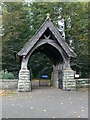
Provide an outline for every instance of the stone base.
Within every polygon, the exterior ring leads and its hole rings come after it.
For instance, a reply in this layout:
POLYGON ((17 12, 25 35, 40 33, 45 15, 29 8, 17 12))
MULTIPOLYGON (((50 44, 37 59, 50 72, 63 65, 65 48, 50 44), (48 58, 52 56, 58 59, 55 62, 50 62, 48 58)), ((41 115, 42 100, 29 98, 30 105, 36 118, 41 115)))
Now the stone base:
POLYGON ((76 80, 74 78, 75 71, 74 71, 71 69, 66 69, 65 71, 64 69, 63 76, 63 90, 71 90, 69 91, 73 90, 76 90, 76 80))
POLYGON ((21 91, 23 92, 30 91, 31 91, 31 85, 30 78, 30 74, 29 70, 20 70, 19 75, 18 87, 18 91, 22 92, 21 91))
POLYGON ((29 91, 27 92, 31 91, 31 84, 29 80, 27 81, 19 80, 18 85, 18 91, 20 92, 24 92, 29 91))

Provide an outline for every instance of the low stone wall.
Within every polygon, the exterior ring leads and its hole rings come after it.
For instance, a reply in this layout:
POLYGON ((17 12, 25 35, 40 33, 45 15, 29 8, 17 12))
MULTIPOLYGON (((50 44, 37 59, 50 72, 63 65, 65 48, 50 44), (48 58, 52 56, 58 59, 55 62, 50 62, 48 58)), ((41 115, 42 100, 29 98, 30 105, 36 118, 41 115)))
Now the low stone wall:
MULTIPOLYGON (((0 80, 0 89, 17 89, 18 87, 18 79, 12 80, 7 80, 3 79, 5 80, 0 80)), ((73 82, 77 81, 76 82, 76 88, 80 88, 87 87, 90 85, 90 79, 86 79, 85 77, 85 79, 83 78, 81 79, 74 79, 75 81, 71 81, 73 82), (86 82, 81 82, 84 81, 86 82)), ((70 82, 69 80, 68 82, 70 82)), ((57 86, 59 85, 55 85, 57 86)), ((73 84, 74 84, 75 83, 73 83, 73 84)), ((58 88, 59 87, 57 87, 57 88, 58 88)))
POLYGON ((3 79, 5 80, 0 80, 0 89, 16 89, 18 85, 18 80, 17 79, 11 80, 8 79, 8 80, 3 79))

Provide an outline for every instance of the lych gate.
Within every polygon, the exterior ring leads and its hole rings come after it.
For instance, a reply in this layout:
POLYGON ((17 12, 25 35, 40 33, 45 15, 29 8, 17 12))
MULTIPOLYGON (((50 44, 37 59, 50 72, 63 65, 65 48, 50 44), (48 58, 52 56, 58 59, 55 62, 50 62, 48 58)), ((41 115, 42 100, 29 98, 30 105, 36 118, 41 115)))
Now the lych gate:
POLYGON ((19 73, 18 90, 19 91, 31 91, 31 84, 30 77, 30 73, 27 67, 28 61, 30 57, 34 54, 38 52, 44 53, 51 61, 53 65, 53 69, 51 81, 52 81, 52 85, 57 88, 60 88, 66 90, 75 90, 76 88, 76 81, 74 79, 74 72, 70 67, 70 59, 76 56, 76 55, 73 51, 64 40, 61 36, 59 32, 54 26, 49 17, 46 20, 39 29, 36 33, 29 41, 19 53, 18 51, 18 56, 19 56, 22 62, 21 63, 21 69, 19 73))

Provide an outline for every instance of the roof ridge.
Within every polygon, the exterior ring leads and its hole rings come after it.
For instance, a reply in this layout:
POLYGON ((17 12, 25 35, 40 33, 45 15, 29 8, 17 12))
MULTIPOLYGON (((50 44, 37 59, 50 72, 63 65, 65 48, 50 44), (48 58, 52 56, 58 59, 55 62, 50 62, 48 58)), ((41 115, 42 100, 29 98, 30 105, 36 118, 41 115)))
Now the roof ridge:
MULTIPOLYGON (((58 35, 61 39, 60 40, 65 44, 63 44, 70 54, 71 54, 71 49, 69 45, 66 43, 64 39, 61 35, 58 30, 50 20, 51 25, 52 24, 56 31, 58 35)), ((73 50, 72 51, 74 53, 73 50)), ((76 54, 72 54, 74 55, 76 54)))
POLYGON ((66 54, 70 57, 75 57, 74 51, 72 49, 72 52, 70 47, 69 49, 69 47, 65 41, 62 37, 58 30, 54 25, 51 20, 52 19, 47 18, 49 19, 46 19, 43 23, 35 33, 33 36, 25 45, 17 54, 17 55, 22 56, 23 55, 27 55, 28 53, 34 46, 38 41, 38 40, 42 35, 49 26, 49 28, 50 30, 55 37, 62 48, 66 54))

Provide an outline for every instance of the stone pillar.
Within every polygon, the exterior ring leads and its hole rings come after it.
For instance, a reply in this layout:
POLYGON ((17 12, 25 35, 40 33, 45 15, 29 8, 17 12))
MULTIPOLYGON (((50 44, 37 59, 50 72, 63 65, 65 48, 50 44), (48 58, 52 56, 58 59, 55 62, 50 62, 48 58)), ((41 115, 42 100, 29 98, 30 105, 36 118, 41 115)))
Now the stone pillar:
POLYGON ((27 91, 31 91, 31 85, 30 78, 30 74, 29 70, 20 70, 19 75, 18 87, 18 91, 24 92, 27 91))
POLYGON ((30 72, 27 68, 27 61, 28 63, 27 58, 26 56, 23 56, 21 66, 21 70, 19 72, 19 76, 18 87, 18 91, 23 91, 21 92, 27 91, 31 91, 31 85, 30 76, 30 72))
POLYGON ((53 66, 53 69, 51 81, 51 85, 55 87, 55 88, 59 88, 59 84, 58 86, 59 82, 58 81, 59 77, 59 73, 58 66, 53 66))
POLYGON ((76 90, 76 80, 74 78, 75 71, 74 71, 70 68, 65 69, 67 70, 63 70, 63 90, 71 90, 69 91, 73 90, 76 90))
POLYGON ((53 85, 55 88, 59 88, 58 82, 59 84, 58 79, 58 71, 54 71, 53 76, 53 85))

